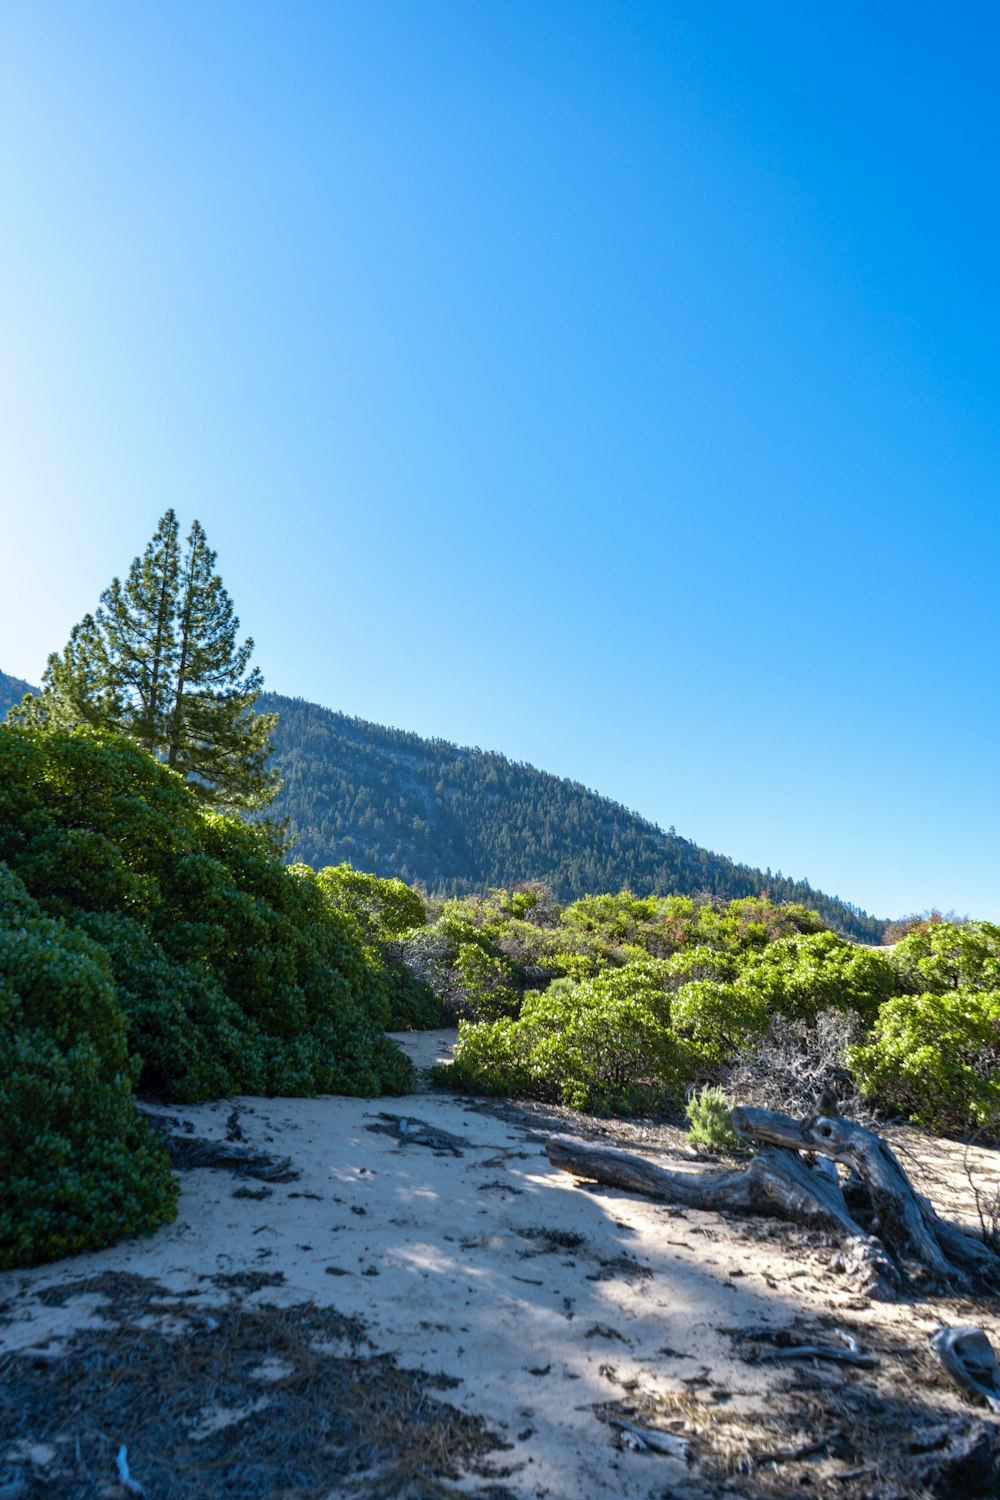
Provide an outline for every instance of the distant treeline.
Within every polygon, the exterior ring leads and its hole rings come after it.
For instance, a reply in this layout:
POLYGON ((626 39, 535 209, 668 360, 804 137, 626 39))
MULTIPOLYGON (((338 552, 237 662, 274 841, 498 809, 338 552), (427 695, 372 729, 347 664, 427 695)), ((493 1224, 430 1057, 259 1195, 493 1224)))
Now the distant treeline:
MULTIPOLYGON (((423 885, 433 894, 458 896, 542 880, 562 903, 585 895, 628 888, 638 895, 703 892, 728 900, 767 893, 777 902, 799 902, 818 912, 831 927, 862 942, 880 943, 886 924, 849 903, 815 890, 808 884, 740 865, 663 829, 578 783, 487 752, 368 723, 301 700, 264 692, 257 703, 261 712, 279 712, 273 761, 285 783, 270 811, 294 836, 293 858, 318 868, 348 860, 358 869, 423 885)), ((32 687, 21 679, 0 672, 0 717, 32 687)))
POLYGON ((4 718, 10 707, 20 702, 26 693, 31 692, 35 693, 39 690, 20 678, 5 673, 0 670, 0 722, 4 718))
POLYGON ((727 900, 769 893, 776 902, 797 902, 816 910, 830 926, 860 941, 879 943, 886 924, 850 904, 815 890, 808 884, 740 865, 661 828, 580 784, 494 754, 367 723, 301 700, 264 693, 258 709, 279 714, 274 759, 285 783, 270 812, 286 821, 295 839, 293 857, 317 868, 347 860, 357 868, 425 885, 432 893, 459 896, 530 881, 544 881, 561 903, 594 893, 630 888, 638 895, 705 892, 727 900))

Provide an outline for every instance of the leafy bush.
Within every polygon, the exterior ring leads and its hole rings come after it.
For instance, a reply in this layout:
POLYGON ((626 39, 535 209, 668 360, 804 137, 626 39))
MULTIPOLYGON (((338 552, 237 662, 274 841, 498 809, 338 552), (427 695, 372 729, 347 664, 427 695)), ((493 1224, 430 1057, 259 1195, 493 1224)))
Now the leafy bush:
POLYGON ((461 1024, 453 1067, 439 1075, 452 1086, 482 1090, 492 1075, 494 1086, 487 1091, 519 1093, 555 1100, 579 1109, 607 1112, 633 1111, 678 1100, 690 1061, 670 1030, 670 1001, 663 987, 662 967, 647 960, 605 971, 587 982, 557 981, 545 992, 526 995, 520 1018, 483 1025, 461 1024))
POLYGON ((896 971, 886 955, 856 946, 828 931, 804 936, 783 936, 746 961, 739 983, 757 996, 767 1010, 791 1017, 809 1018, 828 1008, 853 1010, 871 1025, 881 1004, 901 992, 896 971))
POLYGON ((129 1029, 129 1052, 143 1063, 143 1084, 186 1102, 234 1092, 301 1093, 328 1091, 369 1095, 409 1086, 410 1064, 384 1036, 389 992, 382 973, 369 964, 356 922, 326 901, 315 877, 305 866, 285 869, 267 831, 204 810, 182 780, 132 742, 94 730, 49 731, 0 726, 0 858, 5 859, 46 913, 66 921, 102 946, 129 1029))
POLYGON ((431 1070, 432 1080, 443 1087, 488 1096, 555 1099, 558 1093, 547 1080, 533 1071, 530 1065, 531 1040, 518 1023, 507 1017, 491 1023, 460 1021, 453 1064, 439 1065, 431 1070))
POLYGON ((99 1247, 115 1239, 153 1229, 174 1217, 177 1192, 164 1148, 149 1127, 136 1116, 130 1090, 137 1067, 127 1056, 127 1026, 116 996, 108 961, 101 948, 61 920, 46 917, 8 866, 0 862, 0 1180, 4 1185, 0 1214, 0 1268, 31 1264, 99 1247))
POLYGON ((351 926, 361 943, 369 969, 381 979, 387 1006, 385 1021, 388 1030, 434 1029, 446 1023, 442 1003, 429 984, 403 962, 403 939, 412 931, 419 931, 426 926, 426 911, 420 895, 398 879, 383 878, 355 870, 346 863, 319 871, 314 879, 327 901, 351 926))
POLYGON ((721 1088, 707 1085, 700 1093, 692 1095, 686 1106, 686 1114, 689 1122, 688 1139, 691 1145, 711 1151, 738 1152, 742 1145, 733 1125, 731 1109, 721 1088))
POLYGON ((889 960, 899 979, 902 988, 914 994, 941 993, 960 988, 985 991, 1000 990, 1000 927, 986 922, 959 923, 938 921, 926 925, 908 935, 897 944, 889 960))
POLYGON ((319 871, 316 878, 324 895, 335 907, 354 915, 368 938, 381 944, 397 940, 411 930, 426 925, 426 909, 419 894, 400 879, 380 877, 356 870, 347 862, 335 866, 329 866, 319 871))
POLYGON ((766 1033, 769 1014, 765 998, 738 983, 729 984, 707 980, 696 980, 683 985, 672 998, 673 1031, 685 1045, 696 1070, 713 1074, 736 1052, 751 1040, 766 1033))
POLYGON ((980 992, 964 989, 895 998, 882 1006, 869 1041, 851 1048, 847 1058, 864 1095, 937 1130, 968 1130, 992 1120, 1000 1111, 1000 1082, 997 1065, 1000 1048, 1000 991, 980 992))

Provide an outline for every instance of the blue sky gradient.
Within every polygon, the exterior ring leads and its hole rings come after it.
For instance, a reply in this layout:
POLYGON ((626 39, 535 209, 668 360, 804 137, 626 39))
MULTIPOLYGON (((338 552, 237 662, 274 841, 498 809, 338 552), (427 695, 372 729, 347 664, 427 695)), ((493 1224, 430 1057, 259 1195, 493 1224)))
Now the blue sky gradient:
POLYGON ((170 506, 204 524, 270 687, 385 723, 490 748, 576 778, 721 853, 800 877, 884 916, 935 905, 1000 920, 996 578, 998 554, 998 16, 985 4, 620 3, 423 0, 419 3, 78 5, 8 0, 0 8, 0 489, 3 508, 0 668, 33 679, 170 506))

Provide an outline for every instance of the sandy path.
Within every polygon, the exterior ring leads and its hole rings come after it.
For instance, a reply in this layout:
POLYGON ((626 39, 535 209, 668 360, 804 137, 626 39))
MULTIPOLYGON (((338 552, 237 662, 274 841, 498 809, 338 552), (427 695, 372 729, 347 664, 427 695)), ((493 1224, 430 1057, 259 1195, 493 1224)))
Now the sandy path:
MULTIPOLYGON (((714 1215, 686 1213, 608 1191, 587 1191, 550 1166, 532 1124, 467 1101, 425 1093, 404 1100, 244 1099, 171 1110, 200 1136, 224 1139, 234 1106, 247 1144, 291 1158, 301 1177, 258 1198, 235 1194, 261 1188, 214 1169, 184 1172, 178 1220, 154 1236, 5 1278, 0 1348, 34 1348, 98 1319, 92 1294, 53 1308, 38 1300, 45 1289, 112 1269, 152 1277, 175 1292, 193 1289, 218 1300, 209 1278, 247 1271, 282 1274, 283 1282, 246 1294, 247 1305, 315 1303, 363 1319, 373 1351, 395 1354, 402 1365, 441 1372, 458 1382, 445 1399, 488 1420, 512 1446, 498 1458, 511 1494, 565 1500, 723 1493, 718 1482, 706 1488, 702 1466, 625 1450, 594 1408, 622 1398, 665 1399, 691 1431, 710 1431, 714 1420, 765 1427, 787 1394, 789 1369, 745 1363, 727 1329, 788 1326, 796 1316, 831 1315, 849 1322, 864 1343, 901 1333, 912 1343, 942 1321, 941 1307, 889 1308, 859 1302, 825 1269, 830 1250, 778 1227, 744 1231, 714 1215), (415 1118, 462 1141, 452 1152, 400 1140, 397 1120, 415 1118)), ((427 1033, 407 1041, 421 1067, 447 1051, 447 1037, 427 1033)), ((863 1377, 832 1366, 821 1374, 832 1390, 863 1377)), ((470 1476, 465 1485, 473 1494, 485 1483, 470 1476)), ((912 1384, 914 1369, 900 1366, 898 1375, 912 1384)), ((933 1390, 934 1401, 951 1401, 946 1389, 933 1390)), ((934 1382, 925 1360, 919 1379, 934 1382)), ((987 1325, 1000 1346, 1000 1324, 987 1325)))

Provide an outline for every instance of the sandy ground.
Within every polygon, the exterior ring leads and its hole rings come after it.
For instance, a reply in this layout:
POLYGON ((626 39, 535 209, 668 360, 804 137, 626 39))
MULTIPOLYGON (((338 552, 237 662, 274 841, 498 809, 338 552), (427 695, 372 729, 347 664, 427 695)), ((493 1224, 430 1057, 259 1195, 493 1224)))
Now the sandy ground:
MULTIPOLYGON (((330 1308, 364 1325, 363 1351, 393 1357, 398 1367, 443 1375, 443 1401, 484 1420, 505 1446, 457 1480, 466 1493, 566 1500, 724 1494, 910 1494, 891 1485, 909 1434, 948 1413, 968 1410, 926 1349, 926 1335, 945 1322, 980 1322, 1000 1350, 1000 1319, 994 1306, 940 1300, 884 1305, 861 1300, 830 1270, 831 1244, 780 1224, 737 1222, 582 1186, 550 1166, 542 1148, 546 1130, 571 1118, 424 1092, 407 1099, 241 1099, 165 1111, 208 1139, 239 1133, 248 1145, 291 1159, 298 1178, 268 1187, 217 1169, 182 1172, 179 1218, 154 1236, 3 1278, 0 1294, 0 1368, 29 1353, 55 1359, 73 1330, 107 1327, 103 1292, 72 1287, 113 1271, 150 1279, 170 1295, 208 1306, 237 1299, 243 1307, 330 1308), (754 1359, 783 1336, 836 1343, 844 1331, 880 1357, 878 1371, 754 1359), (688 1437, 690 1460, 631 1449, 615 1419, 688 1437), (406 1139, 416 1120, 438 1134, 430 1146, 406 1139), (785 1458, 818 1436, 820 1451, 785 1458)), ((953 1212, 970 1213, 973 1201, 961 1169, 962 1149, 907 1133, 896 1142, 931 1173, 923 1184, 953 1212)), ((692 1160, 678 1131, 619 1127, 618 1138, 680 1166, 692 1160)), ((0 1454, 44 1494, 45 1450, 33 1453, 23 1440, 0 1454)), ((242 1408, 205 1409, 198 1421, 217 1426, 267 1418, 264 1389, 242 1408)), ((421 1068, 448 1054, 452 1033, 399 1038, 421 1068)), ((985 1188, 997 1180, 997 1152, 978 1152, 974 1163, 985 1188)), ((142 1442, 132 1445, 132 1474, 142 1479, 142 1442)))

